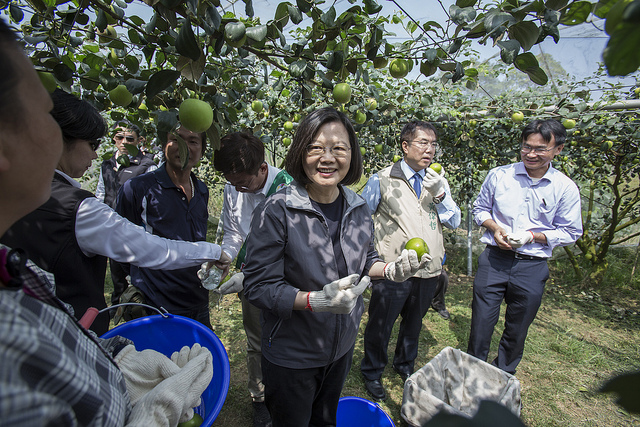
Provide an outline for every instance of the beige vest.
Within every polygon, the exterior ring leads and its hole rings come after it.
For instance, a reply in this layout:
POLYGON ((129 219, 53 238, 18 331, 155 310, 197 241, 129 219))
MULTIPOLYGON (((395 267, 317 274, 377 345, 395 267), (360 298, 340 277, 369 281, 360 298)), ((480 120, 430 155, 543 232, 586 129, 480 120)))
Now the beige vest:
POLYGON ((442 228, 435 205, 429 192, 423 189, 419 201, 410 182, 407 181, 400 167, 400 161, 378 173, 380 185, 381 199, 376 211, 373 215, 375 231, 375 243, 376 249, 383 260, 389 262, 395 261, 410 238, 421 237, 427 244, 433 259, 426 267, 418 272, 414 277, 427 278, 439 276, 441 272, 444 250, 442 228))

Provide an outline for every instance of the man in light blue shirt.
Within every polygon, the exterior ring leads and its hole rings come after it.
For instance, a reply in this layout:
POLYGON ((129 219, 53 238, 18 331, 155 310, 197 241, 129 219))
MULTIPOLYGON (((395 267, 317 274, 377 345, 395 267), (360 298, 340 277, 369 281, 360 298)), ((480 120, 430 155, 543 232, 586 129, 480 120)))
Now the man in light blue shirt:
POLYGON ((472 214, 476 223, 487 228, 480 241, 488 245, 478 259, 478 270, 475 276, 470 339, 467 353, 486 361, 494 328, 498 320, 502 301, 506 300, 505 328, 500 341, 497 356, 491 364, 513 375, 522 357, 528 328, 535 318, 541 302, 545 284, 549 274, 547 260, 555 247, 573 244, 582 234, 580 191, 574 182, 551 165, 552 159, 562 151, 566 138, 565 128, 557 120, 533 120, 522 131, 521 162, 495 168, 489 172, 474 203, 472 214))

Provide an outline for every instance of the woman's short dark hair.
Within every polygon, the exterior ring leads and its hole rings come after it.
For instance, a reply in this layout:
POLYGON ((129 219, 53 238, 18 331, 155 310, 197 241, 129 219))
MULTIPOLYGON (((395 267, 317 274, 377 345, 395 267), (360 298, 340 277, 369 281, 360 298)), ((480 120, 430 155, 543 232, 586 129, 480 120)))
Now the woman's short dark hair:
POLYGON ((245 174, 256 175, 265 158, 265 150, 263 142, 257 137, 252 134, 244 132, 235 132, 224 136, 221 140, 219 149, 215 150, 213 163, 215 169, 224 175, 229 174, 245 174))
POLYGON ((53 101, 54 107, 51 114, 62 130, 63 140, 67 143, 71 143, 76 140, 98 141, 107 133, 107 126, 106 122, 95 107, 88 102, 79 98, 60 89, 56 89, 51 95, 53 101))
POLYGON ((540 134, 545 142, 549 143, 553 137, 555 141, 555 147, 565 143, 567 134, 564 125, 558 121, 553 119, 548 119, 546 120, 534 120, 525 126, 522 132, 522 142, 526 141, 528 137, 534 134, 540 134))
POLYGON ((424 121, 413 121, 404 125, 401 131, 400 136, 400 146, 404 140, 405 141, 410 142, 415 136, 415 132, 420 129, 424 131, 432 131, 437 138, 437 131, 434 125, 428 122, 424 121))
POLYGON ((344 114, 331 107, 326 107, 314 111, 305 117, 300 123, 296 131, 288 153, 285 160, 285 169, 300 185, 305 185, 311 182, 304 171, 304 162, 307 155, 306 148, 309 144, 313 142, 320 128, 327 123, 338 122, 343 124, 348 133, 351 151, 351 159, 349 170, 344 178, 340 183, 344 185, 350 185, 358 182, 363 172, 362 157, 354 128, 348 117, 344 114))
POLYGON ((15 101, 20 98, 14 94, 21 77, 18 72, 15 62, 16 54, 21 53, 15 34, 1 18, 0 20, 0 65, 0 98, 0 122, 10 124, 14 124, 16 118, 22 116, 22 111, 15 109, 22 104, 15 101))

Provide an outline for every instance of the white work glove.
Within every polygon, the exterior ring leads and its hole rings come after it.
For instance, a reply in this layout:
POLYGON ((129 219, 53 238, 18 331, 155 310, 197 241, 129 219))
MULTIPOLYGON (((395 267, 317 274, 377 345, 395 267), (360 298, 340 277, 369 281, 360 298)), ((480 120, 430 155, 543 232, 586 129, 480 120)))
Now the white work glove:
POLYGON ((513 233, 507 233, 507 243, 513 248, 519 248, 526 244, 534 241, 534 236, 533 232, 529 231, 521 231, 513 233))
POLYGON ((164 380, 141 398, 133 407, 126 425, 130 427, 137 426, 143 427, 154 426, 174 426, 181 422, 189 421, 193 416, 193 407, 200 405, 200 397, 209 384, 213 376, 212 355, 206 348, 200 348, 197 355, 189 360, 176 374, 164 380))
POLYGON ((362 294, 369 284, 370 280, 369 276, 364 276, 357 285, 353 284, 358 280, 359 274, 354 274, 334 281, 324 286, 322 291, 313 291, 309 293, 308 301, 313 312, 330 312, 336 314, 349 314, 356 304, 358 296, 362 294))
POLYGON ((411 250, 403 249, 401 255, 393 262, 388 263, 383 267, 384 275, 387 280, 398 282, 402 282, 413 276, 428 263, 433 259, 429 254, 425 253, 419 261, 415 250, 411 250))
POLYGON ((423 186, 434 198, 440 196, 445 193, 445 187, 444 170, 439 174, 430 168, 425 168, 425 176, 423 180, 423 186))
POLYGON ((164 380, 178 373, 180 368, 167 357, 161 353, 149 349, 138 352, 133 345, 128 345, 118 353, 114 359, 121 371, 125 379, 127 389, 133 406, 134 404, 147 393, 164 380))
POLYGON ((217 288, 212 291, 221 295, 241 292, 243 290, 243 286, 244 274, 240 272, 230 277, 227 281, 223 283, 217 288))

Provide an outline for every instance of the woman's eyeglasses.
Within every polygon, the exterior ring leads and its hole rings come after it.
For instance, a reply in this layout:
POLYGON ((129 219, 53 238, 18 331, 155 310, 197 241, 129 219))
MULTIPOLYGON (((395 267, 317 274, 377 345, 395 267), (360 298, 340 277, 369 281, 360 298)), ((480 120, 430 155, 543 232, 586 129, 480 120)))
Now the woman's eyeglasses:
MULTIPOLYGON (((336 158, 344 158, 348 156, 352 148, 344 145, 335 145, 335 146, 328 148, 329 152, 336 158)), ((325 154, 327 150, 327 147, 319 144, 311 144, 306 147, 307 153, 309 157, 319 157, 325 154)))

